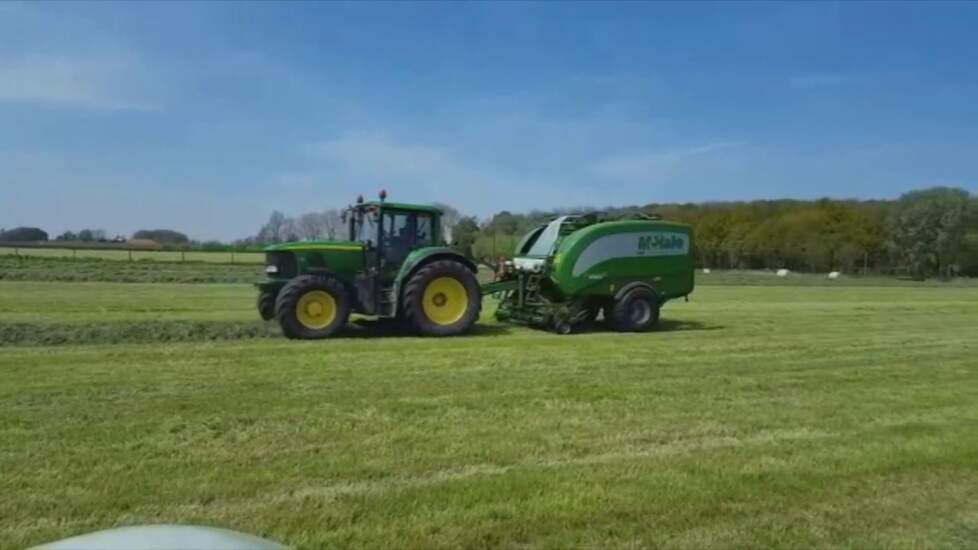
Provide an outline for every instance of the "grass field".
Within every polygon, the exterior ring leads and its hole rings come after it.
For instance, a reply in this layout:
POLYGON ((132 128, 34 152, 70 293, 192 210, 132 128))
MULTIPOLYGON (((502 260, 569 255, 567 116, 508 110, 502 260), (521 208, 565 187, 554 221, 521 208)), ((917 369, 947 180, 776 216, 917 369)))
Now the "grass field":
POLYGON ((2 246, 0 250, 0 256, 16 256, 46 258, 98 259, 105 260, 133 261, 192 262, 203 262, 229 264, 238 263, 248 263, 255 264, 264 262, 264 254, 260 252, 188 251, 144 250, 136 250, 130 251, 122 249, 94 248, 82 248, 74 249, 49 246, 21 248, 2 246))
POLYGON ((963 285, 915 287, 717 284, 698 287, 690 302, 667 305, 661 330, 646 334, 613 334, 596 329, 566 337, 484 321, 472 336, 446 339, 399 337, 364 339, 361 329, 330 342, 292 342, 272 336, 234 341, 131 343, 111 326, 185 323, 256 326, 252 289, 245 285, 0 282, 0 326, 69 331, 79 327, 110 327, 88 345, 35 346, 27 337, 0 345, 0 483, 0 548, 15 548, 115 525, 154 522, 209 524, 244 530, 300 547, 754 547, 976 547, 978 539, 978 288, 963 285))
POLYGON ((41 281, 84 282, 199 283, 249 283, 258 280, 263 274, 262 265, 253 263, 239 264, 222 264, 210 262, 170 262, 141 260, 132 262, 96 259, 81 259, 75 260, 60 258, 18 257, 0 255, 0 280, 37 282, 41 281))
MULTIPOLYGON (((221 264, 217 262, 144 260, 130 262, 88 258, 73 259, 54 257, 0 255, 0 280, 21 281, 172 283, 252 283, 263 275, 262 265, 258 263, 221 264)), ((883 287, 978 287, 978 278, 959 278, 949 281, 936 280, 916 281, 889 276, 871 275, 845 275, 839 280, 829 280, 825 274, 792 273, 789 277, 778 277, 772 271, 745 270, 741 271, 714 271, 709 274, 697 273, 697 285, 821 286, 834 287, 858 286, 883 287)), ((492 279, 491 270, 483 266, 479 279, 487 281, 492 279)))

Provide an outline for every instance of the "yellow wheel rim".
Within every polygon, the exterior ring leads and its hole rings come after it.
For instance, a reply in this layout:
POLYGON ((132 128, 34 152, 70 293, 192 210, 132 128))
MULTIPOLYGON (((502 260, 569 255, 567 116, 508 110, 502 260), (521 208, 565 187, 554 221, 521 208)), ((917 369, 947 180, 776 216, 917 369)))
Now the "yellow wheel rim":
POLYGON ((335 320, 337 313, 337 306, 335 298, 326 291, 318 290, 313 290, 302 295, 299 299, 296 306, 296 316, 299 322, 305 327, 309 329, 322 329, 328 326, 335 320))
POLYGON ((429 320, 438 325, 450 325, 460 320, 468 309, 469 305, 469 297, 464 285, 457 279, 450 277, 439 277, 431 281, 425 289, 423 297, 423 312, 429 320))

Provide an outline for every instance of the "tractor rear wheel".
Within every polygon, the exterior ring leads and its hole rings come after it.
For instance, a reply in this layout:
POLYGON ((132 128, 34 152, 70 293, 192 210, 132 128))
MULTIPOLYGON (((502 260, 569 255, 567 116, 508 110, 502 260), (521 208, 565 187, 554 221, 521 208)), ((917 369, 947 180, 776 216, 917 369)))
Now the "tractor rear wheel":
POLYGON ((349 296, 342 282, 335 277, 327 275, 303 275, 293 279, 280 290, 275 305, 275 315, 286 337, 296 339, 316 339, 325 338, 333 335, 346 325, 350 313, 351 305, 349 296))
POLYGON ((403 294, 403 313, 408 325, 414 330, 422 335, 443 336, 457 335, 469 329, 478 319, 481 308, 481 296, 479 286, 474 274, 462 263, 450 260, 438 260, 422 267, 409 279, 403 294))
POLYGON ((257 301, 257 308, 262 319, 266 321, 273 319, 275 316, 275 294, 271 293, 272 292, 261 291, 258 296, 257 301))
POLYGON ((660 305, 655 293, 646 288, 637 288, 628 292, 613 304, 610 308, 606 308, 606 317, 611 327, 616 331, 629 332, 640 332, 648 330, 659 321, 660 305))

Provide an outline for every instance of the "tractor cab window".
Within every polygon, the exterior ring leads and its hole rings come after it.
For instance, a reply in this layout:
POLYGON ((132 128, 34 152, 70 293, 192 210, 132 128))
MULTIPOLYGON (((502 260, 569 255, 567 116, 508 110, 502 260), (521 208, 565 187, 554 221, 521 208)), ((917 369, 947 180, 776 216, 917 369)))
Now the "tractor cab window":
POLYGON ((416 214, 417 224, 416 232, 417 238, 417 247, 433 246, 432 216, 425 214, 416 214))
POLYGON ((384 215, 383 229, 385 242, 384 255, 386 262, 390 264, 399 264, 403 262, 411 251, 417 248, 433 245, 432 220, 430 215, 411 212, 387 211, 384 215))
POLYGON ((366 243, 366 241, 375 245, 378 231, 377 224, 374 212, 365 212, 357 215, 355 222, 355 240, 366 243))

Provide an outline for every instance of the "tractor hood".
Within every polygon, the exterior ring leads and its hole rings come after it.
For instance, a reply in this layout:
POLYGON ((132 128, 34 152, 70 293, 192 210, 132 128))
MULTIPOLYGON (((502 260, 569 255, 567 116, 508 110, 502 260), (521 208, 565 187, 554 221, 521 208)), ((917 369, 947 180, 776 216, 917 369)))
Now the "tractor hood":
POLYGON ((327 241, 306 241, 283 243, 268 246, 263 250, 267 252, 304 252, 327 251, 360 251, 364 249, 364 244, 359 242, 349 241, 327 241))

